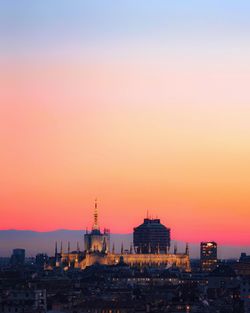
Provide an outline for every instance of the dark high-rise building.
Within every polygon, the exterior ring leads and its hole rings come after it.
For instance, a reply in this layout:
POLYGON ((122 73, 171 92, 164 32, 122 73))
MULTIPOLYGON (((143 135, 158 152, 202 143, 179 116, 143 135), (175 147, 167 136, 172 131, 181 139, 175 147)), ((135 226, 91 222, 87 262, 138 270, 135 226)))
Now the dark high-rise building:
POLYGON ((242 252, 240 257, 239 262, 246 263, 250 263, 250 255, 248 255, 244 252, 242 252))
POLYGON ((160 223, 160 219, 155 219, 145 218, 143 224, 139 225, 139 226, 134 228, 133 238, 135 253, 165 253, 169 250, 170 246, 170 229, 160 223))
POLYGON ((36 255, 36 257, 35 262, 37 266, 42 267, 46 264, 48 263, 49 259, 48 255, 43 253, 40 253, 36 255))
POLYGON ((11 257, 11 265, 15 266, 19 266, 24 264, 25 260, 25 249, 14 249, 11 257))
POLYGON ((217 243, 213 242, 201 242, 200 247, 200 254, 201 270, 204 272, 210 272, 214 270, 217 264, 217 243))

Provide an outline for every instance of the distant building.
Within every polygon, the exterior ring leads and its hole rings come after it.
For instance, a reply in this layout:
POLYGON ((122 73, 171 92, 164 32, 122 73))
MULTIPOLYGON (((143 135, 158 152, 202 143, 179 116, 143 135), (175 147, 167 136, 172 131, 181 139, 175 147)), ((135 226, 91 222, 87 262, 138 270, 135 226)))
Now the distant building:
POLYGON ((24 313, 22 312, 29 313, 46 313, 47 311, 46 296, 46 290, 39 290, 29 289, 25 288, 27 289, 15 290, 16 289, 11 290, 8 293, 7 297, 3 300, 1 304, 1 308, 0 312, 7 313, 11 312, 24 313))
POLYGON ((223 289, 236 288, 239 284, 239 282, 235 272, 229 265, 228 265, 223 264, 219 265, 209 274, 208 279, 208 288, 215 289, 223 289))
POLYGON ((84 242, 85 250, 88 252, 105 252, 105 253, 110 251, 110 233, 108 229, 104 229, 104 232, 102 233, 99 226, 98 220, 97 201, 95 201, 94 217, 94 221, 92 229, 93 230, 89 233, 86 232, 85 236, 84 234, 84 242))
POLYGON ((10 258, 8 257, 0 257, 0 268, 3 267, 8 266, 10 263, 10 258))
POLYGON ((49 259, 48 255, 43 253, 38 253, 40 254, 37 254, 35 259, 35 263, 38 267, 42 267, 48 263, 49 259))
POLYGON ((218 260, 217 259, 217 243, 213 242, 201 242, 200 247, 200 260, 201 270, 204 272, 210 272, 214 270, 216 268, 218 260))
POLYGON ((14 249, 12 254, 11 257, 11 265, 14 266, 20 266, 24 265, 25 261, 25 249, 14 249))
POLYGON ((234 270, 236 271, 238 275, 245 276, 250 276, 250 255, 248 255, 245 253, 241 253, 241 255, 238 262, 236 262, 233 266, 234 270))
POLYGON ((133 239, 135 252, 138 253, 148 254, 163 253, 167 253, 170 247, 170 229, 160 223, 160 219, 155 219, 145 218, 143 224, 139 225, 139 226, 134 228, 133 239))
POLYGON ((239 261, 239 262, 248 263, 250 264, 250 255, 248 255, 245 253, 241 253, 241 255, 239 261))
POLYGON ((244 303, 244 309, 246 313, 250 312, 250 277, 248 276, 245 277, 244 276, 241 282, 240 294, 241 298, 241 299, 244 303))

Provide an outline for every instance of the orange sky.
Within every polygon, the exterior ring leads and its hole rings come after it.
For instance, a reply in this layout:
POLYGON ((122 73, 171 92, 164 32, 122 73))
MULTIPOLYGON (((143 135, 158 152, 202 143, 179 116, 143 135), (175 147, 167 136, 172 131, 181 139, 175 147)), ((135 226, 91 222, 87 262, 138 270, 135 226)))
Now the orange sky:
POLYGON ((135 66, 116 63, 95 65, 67 63, 50 63, 31 65, 28 61, 24 64, 8 64, 1 75, 1 84, 3 88, 0 120, 1 138, 1 209, 3 218, 0 227, 4 229, 14 228, 23 229, 49 230, 61 228, 79 229, 91 226, 93 199, 99 197, 101 224, 110 228, 112 232, 130 232, 145 216, 147 209, 169 226, 175 239, 193 241, 210 239, 228 243, 249 244, 249 225, 250 147, 249 106, 235 104, 233 88, 237 80, 225 81, 220 79, 229 73, 210 74, 208 66, 183 76, 176 71, 173 79, 171 72, 171 66, 159 69, 142 64, 135 66), (217 91, 227 87, 227 93, 217 91))

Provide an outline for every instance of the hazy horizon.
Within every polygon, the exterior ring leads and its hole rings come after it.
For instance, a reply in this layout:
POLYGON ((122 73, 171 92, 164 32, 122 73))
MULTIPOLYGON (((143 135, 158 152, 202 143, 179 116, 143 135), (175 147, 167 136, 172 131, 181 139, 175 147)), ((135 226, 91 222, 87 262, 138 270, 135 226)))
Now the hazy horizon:
MULTIPOLYGON (((79 242, 81 251, 84 249, 83 240, 84 230, 59 230, 47 232, 40 232, 29 230, 0 230, 0 256, 6 257, 11 255, 12 249, 17 248, 25 248, 28 257, 34 256, 38 253, 47 253, 49 256, 54 254, 55 243, 57 240, 59 247, 62 240, 64 251, 66 251, 68 242, 71 244, 71 250, 76 249, 77 241, 79 242)), ((219 244, 218 242, 218 257, 224 259, 232 258, 239 259, 241 251, 250 254, 250 247, 239 245, 234 246, 219 244)), ((119 234, 111 233, 111 248, 114 242, 116 252, 120 251, 121 244, 123 243, 125 249, 129 249, 132 242, 133 233, 123 234, 119 234)), ((199 258, 200 242, 189 242, 190 252, 190 258, 199 258)), ((177 243, 179 253, 184 252, 186 243, 185 241, 180 241, 173 239, 171 241, 171 252, 173 252, 174 243, 177 243)))

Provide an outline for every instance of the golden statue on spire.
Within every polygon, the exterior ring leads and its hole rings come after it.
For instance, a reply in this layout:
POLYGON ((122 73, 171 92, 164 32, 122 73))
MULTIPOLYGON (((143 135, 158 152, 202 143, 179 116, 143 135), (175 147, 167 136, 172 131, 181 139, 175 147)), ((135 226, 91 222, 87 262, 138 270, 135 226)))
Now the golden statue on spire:
POLYGON ((95 230, 99 230, 98 219, 98 212, 97 199, 95 199, 94 215, 94 221, 93 228, 91 229, 95 230))

